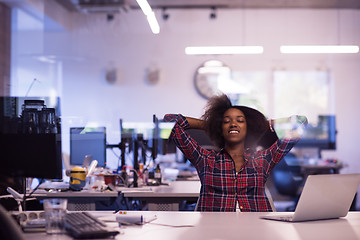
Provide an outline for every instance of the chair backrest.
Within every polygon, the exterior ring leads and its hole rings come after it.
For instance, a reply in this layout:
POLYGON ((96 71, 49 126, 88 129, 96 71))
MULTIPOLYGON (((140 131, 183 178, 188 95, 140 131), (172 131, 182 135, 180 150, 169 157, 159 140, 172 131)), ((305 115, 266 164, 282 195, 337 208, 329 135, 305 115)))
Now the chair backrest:
POLYGON ((265 187, 265 193, 269 201, 273 212, 276 212, 277 211, 275 207, 273 199, 269 189, 266 184, 265 187))
POLYGON ((12 218, 8 212, 0 205, 0 239, 13 240, 25 240, 22 231, 20 227, 16 222, 14 218, 12 218))
MULTIPOLYGON (((296 173, 287 165, 286 161, 286 157, 285 158, 280 161, 274 168, 272 172, 272 178, 275 186, 277 190, 280 194, 294 197, 298 196, 298 191, 301 186, 302 186, 303 182, 303 178, 301 178, 297 177, 298 173, 296 173)), ((291 156, 286 156, 288 157, 294 157, 290 155, 291 156)))
MULTIPOLYGON (((265 193, 269 201, 273 212, 276 212, 276 210, 273 199, 268 187, 265 184, 265 193)), ((197 200, 194 210, 194 211, 198 211, 198 205, 200 197, 197 200)))
POLYGON ((200 197, 198 197, 194 210, 194 211, 198 211, 198 206, 200 197))

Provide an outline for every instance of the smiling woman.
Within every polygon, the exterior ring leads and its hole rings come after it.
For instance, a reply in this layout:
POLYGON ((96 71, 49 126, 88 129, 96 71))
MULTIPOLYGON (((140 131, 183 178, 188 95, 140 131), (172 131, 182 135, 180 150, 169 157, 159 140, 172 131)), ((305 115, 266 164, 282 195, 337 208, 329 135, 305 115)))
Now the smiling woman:
POLYGON ((204 128, 211 138, 219 148, 223 148, 225 145, 225 141, 224 136, 222 132, 222 127, 224 120, 224 115, 226 111, 233 108, 239 110, 245 118, 248 133, 246 136, 245 147, 251 149, 255 149, 257 144, 260 139, 265 133, 269 128, 269 124, 264 115, 260 112, 252 108, 244 106, 232 106, 231 102, 226 95, 221 95, 221 96, 210 99, 207 106, 206 110, 202 118, 204 121, 204 128))
POLYGON ((166 114, 163 121, 176 121, 171 136, 178 147, 196 168, 202 185, 197 208, 200 211, 273 211, 265 193, 265 185, 267 178, 274 167, 291 149, 300 138, 290 139, 278 139, 263 114, 256 110, 245 106, 233 106, 226 94, 210 98, 203 117, 199 119, 172 114, 166 114), (205 130, 220 150, 208 150, 201 147, 185 130, 192 128, 205 130), (268 143, 267 147, 257 151, 258 143, 263 142, 263 138, 271 137, 264 142, 268 143))

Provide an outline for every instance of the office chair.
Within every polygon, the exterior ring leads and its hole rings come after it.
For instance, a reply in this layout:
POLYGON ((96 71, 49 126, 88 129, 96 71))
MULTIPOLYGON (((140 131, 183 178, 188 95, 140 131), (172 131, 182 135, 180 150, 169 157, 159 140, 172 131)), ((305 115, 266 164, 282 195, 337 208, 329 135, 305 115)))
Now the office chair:
POLYGON ((285 159, 296 158, 294 154, 288 152, 288 155, 276 165, 272 172, 272 179, 276 189, 279 194, 287 196, 291 198, 294 202, 293 206, 286 209, 287 211, 291 211, 295 210, 296 205, 299 198, 304 181, 304 178, 301 176, 300 167, 289 167, 285 159))
POLYGON ((273 212, 276 212, 277 211, 275 206, 274 203, 273 198, 270 191, 268 186, 265 184, 265 190, 264 190, 270 204, 273 212))
POLYGON ((10 216, 10 215, 0 204, 0 239, 15 240, 25 240, 25 238, 20 227, 16 222, 14 218, 10 216))
MULTIPOLYGON (((269 190, 267 186, 265 186, 265 193, 269 201, 273 212, 276 212, 276 209, 274 204, 273 199, 269 190)), ((194 211, 198 211, 198 207, 200 196, 197 200, 197 201, 195 205, 194 211)))

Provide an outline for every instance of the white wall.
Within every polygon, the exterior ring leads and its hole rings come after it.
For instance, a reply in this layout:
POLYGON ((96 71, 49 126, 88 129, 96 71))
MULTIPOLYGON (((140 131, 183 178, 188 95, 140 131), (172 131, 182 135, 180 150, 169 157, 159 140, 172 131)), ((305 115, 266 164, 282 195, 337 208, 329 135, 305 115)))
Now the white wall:
MULTIPOLYGON (((96 122, 107 126, 110 143, 119 141, 119 119, 126 121, 152 121, 152 114, 162 117, 166 113, 180 113, 200 118, 206 102, 196 91, 193 85, 193 78, 196 68, 211 57, 184 55, 184 48, 189 45, 264 45, 265 52, 261 55, 238 55, 213 57, 224 62, 235 71, 248 70, 266 71, 271 80, 271 71, 275 69, 307 70, 322 69, 329 69, 335 84, 335 113, 337 118, 338 140, 337 150, 324 152, 323 157, 334 157, 343 161, 348 165, 343 172, 360 172, 360 159, 357 148, 357 140, 360 133, 358 126, 360 115, 360 96, 358 92, 360 88, 360 54, 340 55, 282 55, 279 51, 280 44, 353 44, 360 45, 360 10, 261 10, 218 10, 216 20, 209 20, 209 10, 173 10, 169 9, 170 18, 166 21, 161 20, 161 11, 157 12, 161 30, 160 35, 153 35, 142 13, 135 10, 117 15, 112 22, 107 22, 105 15, 64 14, 67 24, 67 30, 59 31, 46 31, 42 37, 43 43, 41 50, 35 47, 37 43, 28 40, 42 34, 37 31, 19 31, 14 34, 13 79, 13 93, 24 94, 33 77, 41 76, 43 82, 52 81, 51 85, 61 97, 63 120, 63 126, 82 124, 87 121, 96 122), (157 85, 150 85, 145 81, 146 69, 156 66, 161 70, 161 78, 157 85), (105 79, 105 70, 110 67, 117 68, 118 78, 116 84, 108 84, 105 79), (35 56, 56 56, 56 63, 40 63, 28 54, 35 56)), ((34 84, 31 94, 36 95, 41 87, 47 84, 34 84)))

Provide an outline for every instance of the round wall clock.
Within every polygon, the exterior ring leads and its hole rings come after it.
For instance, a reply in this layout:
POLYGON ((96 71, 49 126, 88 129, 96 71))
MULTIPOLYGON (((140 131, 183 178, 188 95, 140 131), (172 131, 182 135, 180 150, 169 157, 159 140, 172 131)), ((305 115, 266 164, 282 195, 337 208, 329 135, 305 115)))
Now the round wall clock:
POLYGON ((200 95, 207 99, 208 99, 222 92, 221 89, 221 79, 231 79, 231 71, 229 67, 224 65, 221 61, 215 60, 209 60, 200 66, 196 71, 194 81, 195 88, 200 95))

